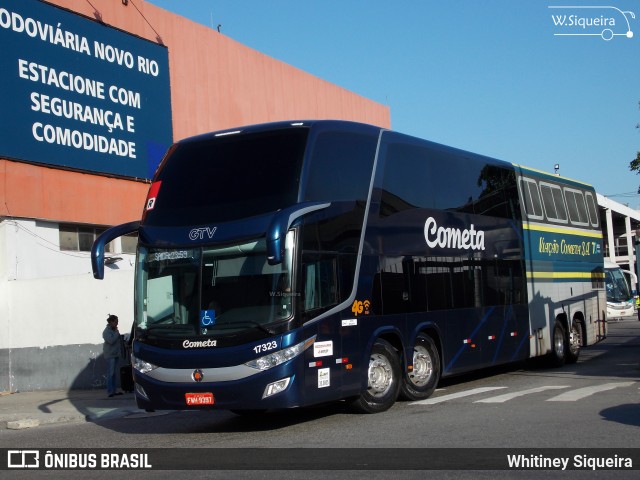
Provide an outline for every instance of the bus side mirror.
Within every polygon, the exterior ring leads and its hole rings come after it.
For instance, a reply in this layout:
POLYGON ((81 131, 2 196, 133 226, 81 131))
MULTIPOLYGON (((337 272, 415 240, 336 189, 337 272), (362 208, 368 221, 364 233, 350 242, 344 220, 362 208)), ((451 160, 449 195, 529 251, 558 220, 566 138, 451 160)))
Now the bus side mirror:
POLYGON ((110 228, 98 236, 94 242, 91 252, 91 260, 94 278, 102 280, 104 277, 104 252, 106 244, 119 237, 127 234, 137 232, 140 225, 140 221, 134 221, 110 228))
POLYGON ((309 213, 329 207, 331 203, 315 202, 307 202, 305 203, 297 204, 287 208, 277 211, 272 218, 266 233, 267 258, 270 265, 276 265, 281 263, 283 258, 284 248, 283 240, 292 223, 298 218, 309 213))

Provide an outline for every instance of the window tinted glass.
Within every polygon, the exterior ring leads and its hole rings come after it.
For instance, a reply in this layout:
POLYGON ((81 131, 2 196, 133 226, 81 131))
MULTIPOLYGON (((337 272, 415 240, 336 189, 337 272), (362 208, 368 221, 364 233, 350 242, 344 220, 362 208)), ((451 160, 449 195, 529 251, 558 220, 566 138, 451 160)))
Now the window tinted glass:
POLYGON ((570 218, 573 223, 587 225, 589 222, 584 196, 580 191, 569 189, 565 189, 565 192, 570 218))
POLYGON ((470 258, 444 258, 406 257, 401 260, 385 258, 381 270, 374 283, 373 308, 389 314, 444 310, 455 308, 478 308, 488 306, 516 304, 526 303, 526 285, 520 260, 501 259, 485 260, 470 258))
POLYGON ((464 152, 446 149, 436 144, 398 141, 392 138, 383 144, 382 151, 384 158, 384 173, 380 215, 384 217, 410 208, 428 208, 479 214, 507 218, 519 217, 519 211, 514 172, 505 166, 488 163, 489 159, 473 156, 464 152))
POLYGON ((325 217, 323 213, 307 216, 303 219, 301 231, 302 259, 301 277, 305 318, 309 319, 349 296, 354 284, 355 267, 374 161, 377 147, 377 134, 366 134, 350 132, 323 132, 313 141, 308 170, 304 173, 306 180, 304 201, 330 201, 336 213, 325 217))
POLYGON ((579 191, 577 194, 576 200, 580 222, 587 224, 589 223, 588 215, 586 206, 583 194, 579 191))
POLYGON ((552 188, 552 193, 554 200, 559 221, 560 220, 567 221, 567 214, 563 197, 562 192, 560 188, 552 188))
POLYGON ((179 144, 173 147, 161 168, 157 180, 162 182, 154 208, 146 213, 145 223, 152 225, 185 225, 227 221, 262 214, 289 206, 297 201, 300 173, 308 132, 305 128, 216 137, 179 144))
POLYGON ((332 201, 363 200, 367 199, 371 178, 372 167, 375 156, 377 143, 377 137, 373 135, 358 134, 350 132, 327 132, 319 135, 313 146, 313 150, 307 175, 307 185, 305 195, 305 201, 332 201))
POLYGON ((587 191, 586 195, 586 200, 589 218, 592 225, 595 227, 599 226, 598 212, 593 195, 587 191))
POLYGON ((566 223, 567 219, 567 215, 562 194, 562 190, 556 185, 545 184, 541 183, 540 188, 543 202, 548 220, 566 223))
POLYGON ((522 179, 521 182, 523 195, 525 203, 525 209, 529 217, 536 218, 543 218, 543 213, 540 195, 536 182, 528 179, 522 179))
POLYGON ((540 185, 541 194, 545 210, 549 219, 553 219, 557 218, 557 214, 554 201, 551 190, 550 186, 546 185, 540 185))
POLYGON ((364 202, 342 202, 352 205, 352 209, 343 214, 322 220, 312 216, 308 216, 304 219, 301 231, 302 259, 302 273, 299 277, 302 283, 300 290, 305 296, 304 300, 305 310, 312 313, 307 319, 318 313, 317 309, 324 308, 348 298, 354 285, 355 277, 355 268, 363 221, 365 208, 364 202), (325 284, 327 279, 333 275, 336 279, 333 285, 334 290, 327 289, 325 284), (310 297, 313 291, 316 298, 310 297))
POLYGON ((337 266, 337 260, 335 256, 327 256, 324 258, 311 258, 311 256, 303 257, 304 294, 304 311, 310 311, 316 309, 327 307, 337 304, 339 299, 338 291, 337 266))
POLYGON ((571 187, 565 187, 555 184, 553 180, 541 181, 530 178, 521 178, 522 194, 525 201, 525 206, 528 217, 538 220, 546 219, 551 222, 575 225, 579 227, 590 226, 597 228, 599 224, 598 209, 592 192, 571 187), (543 201, 545 217, 535 199, 539 187, 543 201))

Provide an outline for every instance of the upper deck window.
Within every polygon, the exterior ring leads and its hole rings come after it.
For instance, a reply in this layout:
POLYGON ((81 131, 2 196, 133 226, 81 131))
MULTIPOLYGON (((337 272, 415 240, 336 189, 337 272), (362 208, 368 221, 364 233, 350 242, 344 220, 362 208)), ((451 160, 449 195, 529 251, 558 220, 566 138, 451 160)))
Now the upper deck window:
POLYGON ((359 200, 363 201, 367 200, 371 179, 371 175, 377 147, 377 139, 376 135, 351 132, 330 131, 321 133, 315 140, 309 166, 306 173, 307 181, 305 196, 306 201, 340 201, 359 200))
POLYGON ((525 209, 528 217, 534 219, 542 219, 543 217, 542 203, 537 183, 533 180, 525 178, 521 178, 521 184, 525 209))
POLYGON ((578 190, 569 188, 564 188, 570 220, 573 224, 586 226, 589 225, 589 220, 584 196, 582 192, 578 190))
POLYGON ((595 200, 591 192, 586 192, 585 195, 587 206, 587 208, 590 220, 592 226, 597 227, 599 226, 599 222, 598 211, 595 200))
POLYGON ((209 136, 176 144, 171 150, 163 163, 155 180, 162 182, 154 208, 146 212, 145 223, 149 225, 168 226, 193 225, 215 222, 225 222, 268 213, 295 204, 298 196, 300 174, 308 133, 307 128, 295 128, 253 133, 241 133, 217 137, 209 136))
POLYGON ((381 149, 385 164, 382 185, 380 216, 385 217, 410 209, 421 208, 444 210, 505 218, 519 218, 519 208, 516 190, 515 175, 512 170, 497 162, 491 164, 488 159, 426 142, 417 141, 406 137, 389 135, 381 149))
POLYGON ((583 190, 578 187, 566 187, 550 182, 540 181, 530 178, 523 177, 519 180, 527 217, 532 220, 546 220, 553 223, 569 224, 578 227, 599 227, 598 209, 593 192, 583 190))
POLYGON ((548 220, 558 223, 568 223, 567 214, 561 189, 559 186, 546 183, 540 182, 540 188, 544 207, 546 214, 548 220))

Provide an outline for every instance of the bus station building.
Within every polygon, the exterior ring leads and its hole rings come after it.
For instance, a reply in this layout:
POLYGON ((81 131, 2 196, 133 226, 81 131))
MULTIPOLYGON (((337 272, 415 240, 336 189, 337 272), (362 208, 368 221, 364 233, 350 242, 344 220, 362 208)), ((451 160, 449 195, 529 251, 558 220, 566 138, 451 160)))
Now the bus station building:
MULTIPOLYGON (((97 235, 111 226, 140 219, 152 176, 170 143, 190 136, 252 124, 281 120, 330 119, 350 120, 391 128, 389 108, 254 50, 211 28, 193 22, 142 0, 128 1, 100 0, 0 0, 0 68, 3 114, 0 118, 0 392, 104 387, 106 369, 102 354, 102 333, 109 313, 120 316, 120 333, 127 333, 133 324, 133 293, 136 237, 121 237, 107 246, 105 280, 93 279, 89 251, 97 235)), ((633 270, 635 233, 640 224, 640 213, 599 195, 606 257, 633 270)))
POLYGON ((102 358, 102 333, 109 313, 120 316, 120 333, 128 333, 133 321, 133 277, 136 237, 118 239, 108 246, 105 279, 97 282, 91 272, 90 251, 94 238, 108 227, 140 219, 153 172, 171 143, 189 136, 251 124, 294 119, 343 119, 390 127, 389 108, 254 50, 218 32, 140 0, 124 2, 109 0, 0 0, 0 57, 3 112, 0 131, 0 391, 23 391, 66 388, 101 388, 105 382, 105 364, 102 358))

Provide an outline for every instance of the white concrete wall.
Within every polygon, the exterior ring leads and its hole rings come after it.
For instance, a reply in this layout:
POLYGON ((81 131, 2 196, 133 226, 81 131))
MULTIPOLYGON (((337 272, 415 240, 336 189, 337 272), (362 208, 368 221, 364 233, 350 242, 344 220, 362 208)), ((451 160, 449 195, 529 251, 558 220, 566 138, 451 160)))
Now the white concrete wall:
POLYGON ((106 319, 109 313, 116 314, 121 320, 119 328, 122 334, 130 331, 133 318, 133 275, 131 271, 108 271, 104 281, 95 280, 90 274, 71 275, 63 277, 8 282, 6 290, 9 302, 6 315, 10 320, 11 328, 9 337, 0 339, 0 348, 46 347, 56 345, 81 344, 102 344, 102 331, 106 325, 106 319))
POLYGON ((117 255, 123 259, 112 266, 105 266, 105 279, 101 281, 93 279, 89 252, 60 251, 58 227, 57 223, 20 219, 4 219, 0 224, 0 356, 3 364, 0 370, 0 390, 35 389, 45 384, 37 378, 47 371, 46 388, 64 388, 77 374, 74 370, 102 354, 102 333, 109 313, 120 316, 120 333, 129 333, 133 320, 134 255, 118 253, 119 241, 115 246, 117 255), (50 365, 62 360, 69 366, 67 371, 56 373, 49 370, 50 365), (49 350, 33 355, 33 348, 49 350), (18 379, 14 373, 18 368, 22 373, 18 379), (33 366, 26 359, 35 358, 33 366), (49 377, 59 375, 59 381, 49 377), (21 365, 15 364, 19 357, 21 365))

